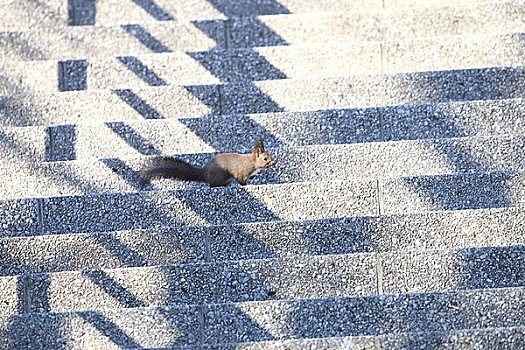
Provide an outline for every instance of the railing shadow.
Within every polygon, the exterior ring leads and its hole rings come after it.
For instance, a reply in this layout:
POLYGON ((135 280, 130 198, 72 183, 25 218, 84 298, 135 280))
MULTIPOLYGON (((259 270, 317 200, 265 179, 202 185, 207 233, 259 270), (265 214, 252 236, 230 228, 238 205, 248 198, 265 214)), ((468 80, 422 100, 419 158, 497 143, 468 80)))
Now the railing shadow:
MULTIPOLYGON (((476 154, 451 143, 445 146, 437 139, 433 150, 442 154, 456 171, 466 175, 455 175, 436 177, 423 177, 402 179, 403 185, 416 197, 420 198, 423 206, 434 209, 451 210, 515 206, 515 198, 510 192, 508 177, 505 173, 483 174, 493 171, 491 155, 476 154), (471 175, 467 173, 476 173, 471 175)), ((482 76, 478 70, 454 71, 448 73, 436 74, 428 73, 421 77, 422 83, 417 86, 422 90, 416 92, 415 100, 422 96, 432 95, 433 100, 440 102, 450 102, 460 100, 488 100, 512 97, 515 92, 513 88, 514 83, 509 83, 508 73, 506 69, 495 69, 482 76), (467 80, 470 88, 464 92, 467 80), (448 76, 449 80, 444 80, 448 76)), ((453 114, 445 117, 438 111, 432 119, 442 121, 443 128, 442 132, 432 124, 433 133, 442 134, 446 137, 464 135, 468 133, 464 126, 456 122, 453 114)), ((399 92, 392 93, 409 94, 414 82, 418 81, 417 75, 413 75, 407 79, 412 81, 406 85, 402 85, 399 92), (404 88, 409 91, 400 90, 404 88)), ((416 122, 411 128, 421 131, 421 124, 416 122)), ((388 203, 387 207, 395 203, 388 203)))
MULTIPOLYGON (((504 172, 493 172, 492 163, 497 160, 450 143, 445 146, 441 141, 429 139, 429 143, 434 144, 433 151, 441 153, 455 171, 455 175, 425 176, 400 179, 400 189, 390 183, 385 181, 385 213, 425 212, 429 210, 442 210, 451 211, 467 209, 496 208, 506 208, 516 205, 515 195, 512 191, 510 175, 504 172)), ((468 100, 492 100, 515 97, 516 91, 509 89, 516 81, 506 69, 495 69, 481 74, 479 70, 452 71, 448 73, 431 73, 406 75, 406 84, 399 84, 399 91, 391 91, 393 95, 397 94, 409 96, 415 103, 426 102, 448 102, 468 100)), ((523 286, 520 261, 522 253, 520 248, 512 248, 510 252, 505 248, 479 248, 460 252, 450 268, 453 272, 442 278, 449 283, 451 289, 469 289, 523 286), (511 255, 517 260, 516 269, 511 268, 511 255)), ((390 113, 387 118, 387 128, 391 127, 399 133, 386 132, 387 139, 397 139, 406 136, 410 139, 420 133, 435 137, 471 136, 462 115, 445 115, 433 106, 428 106, 430 113, 419 113, 422 120, 418 121, 417 117, 411 116, 405 121, 398 119, 403 128, 398 128, 390 113)), ((457 312, 463 309, 461 302, 448 303, 440 301, 447 296, 437 296, 435 301, 428 301, 428 305, 443 305, 443 310, 447 310, 451 316, 443 325, 437 325, 435 320, 420 311, 416 304, 408 314, 403 310, 393 310, 392 314, 380 313, 378 322, 389 325, 378 332, 409 331, 427 324, 425 330, 436 331, 440 327, 467 327, 477 316, 468 312, 457 312)), ((432 283, 425 285, 426 278, 421 277, 420 291, 432 287, 432 283)), ((397 110, 400 116, 407 115, 402 111, 412 107, 394 107, 390 112, 397 110)), ((444 272, 431 270, 422 273, 429 273, 428 279, 433 280, 432 275, 444 272)))
POLYGON ((105 125, 109 127, 113 132, 139 153, 143 155, 158 155, 162 152, 154 147, 151 142, 138 133, 135 129, 129 125, 123 122, 106 122, 105 125))
POLYGON ((145 29, 141 25, 137 24, 127 24, 121 26, 125 31, 135 38, 154 53, 160 53, 171 52, 172 50, 170 49, 152 35, 145 29))
POLYGON ((165 119, 166 117, 159 112, 138 95, 130 89, 116 89, 112 92, 118 96, 121 100, 127 104, 143 117, 145 119, 165 119))
POLYGON ((156 20, 159 21, 169 21, 174 20, 174 18, 153 0, 132 0, 134 3, 138 5, 143 9, 156 20))
POLYGON ((125 67, 150 86, 164 86, 168 85, 166 81, 161 78, 145 65, 137 58, 132 56, 120 56, 116 59, 125 66, 125 67))
MULTIPOLYGON (((58 340, 54 348, 66 348, 66 342, 60 342, 64 335, 60 318, 51 316, 44 333, 39 333, 32 339, 30 335, 33 330, 25 327, 24 316, 20 316, 13 319, 13 328, 9 330, 7 336, 11 345, 23 348, 31 344, 36 345, 40 338, 44 334, 50 339, 58 340)), ((49 140, 57 146, 60 142, 60 151, 57 155, 57 147, 47 144, 46 161, 75 159, 75 152, 76 134, 73 126, 49 127, 49 140)), ((65 91, 74 90, 83 90, 87 88, 86 67, 86 60, 79 60, 75 61, 64 61, 59 66, 59 90, 65 91)), ((94 321, 92 317, 85 319, 117 345, 128 347, 140 347, 135 341, 102 315, 98 314, 94 321)), ((46 277, 39 281, 43 292, 43 297, 32 301, 31 305, 25 305, 27 298, 27 287, 25 282, 19 284, 18 289, 20 303, 18 313, 22 315, 28 313, 27 307, 34 307, 38 304, 38 311, 52 311, 48 298, 50 280, 48 275, 41 275, 46 277)), ((76 1, 72 0, 68 2, 70 19, 70 25, 85 25, 94 24, 95 12, 95 1, 76 1), (88 10, 88 19, 84 16, 88 10)), ((37 165, 42 160, 34 158, 28 148, 17 140, 3 136, 3 147, 18 153, 23 163, 35 173, 39 172, 37 165)), ((140 256, 132 251, 117 239, 112 239, 110 243, 106 240, 101 240, 100 244, 107 248, 109 252, 121 256, 124 251, 125 255, 124 259, 127 263, 144 264, 145 262, 140 256), (116 245, 120 248, 115 250, 116 245)), ((119 301, 129 300, 130 296, 112 280, 107 276, 90 272, 86 272, 90 279, 96 284, 117 298, 123 294, 125 298, 119 301)), ((50 179, 60 185, 64 183, 70 183, 73 187, 90 188, 89 192, 97 192, 96 186, 85 180, 79 180, 76 175, 65 172, 50 179)), ((17 262, 9 262, 3 261, 4 267, 10 271, 18 270, 22 273, 28 272, 17 262)), ((2 109, 7 116, 15 108, 4 105, 2 109)), ((141 306, 142 304, 136 302, 127 306, 141 306)), ((14 92, 21 89, 17 86, 13 86, 14 92)), ((5 99, 2 103, 9 104, 9 99, 5 99)), ((65 227, 65 232, 72 232, 65 227)), ((25 45, 29 48, 30 44, 25 45)))

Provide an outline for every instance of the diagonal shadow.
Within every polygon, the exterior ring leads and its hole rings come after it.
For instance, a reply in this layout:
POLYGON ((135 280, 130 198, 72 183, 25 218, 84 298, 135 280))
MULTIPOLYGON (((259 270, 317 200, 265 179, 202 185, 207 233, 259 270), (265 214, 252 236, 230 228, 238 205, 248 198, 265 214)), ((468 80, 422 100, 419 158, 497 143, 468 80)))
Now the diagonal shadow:
MULTIPOLYGON (((69 125, 64 128, 58 129, 51 129, 50 133, 53 134, 52 139, 58 144, 62 145, 59 139, 60 137, 73 140, 66 144, 65 150, 58 156, 52 152, 46 154, 47 160, 62 160, 75 158, 75 151, 74 146, 76 137, 74 128, 69 125)), ((16 140, 4 135, 1 139, 4 147, 16 150, 21 150, 20 157, 26 163, 33 168, 33 165, 37 164, 42 160, 36 159, 32 156, 26 157, 32 153, 16 140)), ((59 184, 69 183, 75 186, 90 187, 90 192, 97 192, 96 186, 87 182, 83 181, 81 186, 79 179, 73 174, 67 172, 63 174, 55 174, 52 179, 59 184)), ((98 283, 103 288, 107 290, 113 290, 117 288, 121 294, 126 292, 122 288, 118 289, 115 283, 104 276, 99 274, 90 274, 90 277, 98 283)), ((108 332, 107 329, 113 328, 110 334, 105 334, 116 342, 122 340, 122 335, 114 336, 115 332, 119 334, 119 329, 109 322, 104 322, 99 322, 105 325, 98 329, 103 333, 108 332)), ((138 254, 134 254, 130 249, 119 243, 117 251, 114 248, 110 253, 121 254, 125 250, 127 255, 136 263, 145 263, 138 254)), ((54 339, 60 339, 62 330, 58 324, 45 331, 49 336, 54 339)), ((128 347, 139 347, 129 336, 121 345, 128 347)), ((50 310, 49 300, 45 297, 41 302, 42 309, 46 310, 50 310)), ((41 283, 44 290, 44 294, 48 294, 50 282, 49 279, 41 283)), ((9 332, 9 337, 16 338, 17 331, 9 332)), ((107 247, 109 242, 101 241, 100 243, 107 247)), ((21 289, 20 294, 24 293, 25 286, 20 286, 21 289)), ((85 84, 85 79, 81 79, 80 87, 85 84)), ((27 300, 25 296, 21 295, 19 300, 27 300)), ((131 299, 133 305, 138 305, 136 300, 131 299)), ((70 1, 69 4, 78 4, 78 1, 70 1)), ((108 245, 115 246, 115 239, 108 245)), ((77 68, 77 64, 73 63, 71 68, 77 68)), ((72 88, 69 83, 64 90, 72 88)), ((68 63, 65 63, 66 69, 69 69, 68 63)), ((74 25, 80 25, 77 20, 74 25)), ((39 172, 36 167, 32 170, 39 172)), ((9 111, 9 107, 2 110, 9 111)), ((19 305, 20 308, 26 306, 19 305)), ((82 67, 85 61, 82 61, 82 67)), ((47 147, 51 147, 48 143, 47 147)), ((129 301, 129 298, 124 299, 129 301)))
MULTIPOLYGON (((402 122, 402 116, 407 114, 400 113, 398 121, 406 128, 395 128, 396 120, 390 115, 386 115, 387 125, 382 134, 388 139, 417 139, 420 134, 447 138, 453 136, 469 136, 461 123, 462 115, 445 115, 438 109, 434 109, 435 103, 468 100, 496 100, 502 98, 515 97, 516 81, 523 78, 514 76, 505 69, 494 69, 483 73, 479 70, 459 70, 447 72, 415 74, 407 74, 401 77, 407 81, 392 95, 398 94, 418 103, 422 100, 429 104, 428 108, 438 113, 421 111, 402 122)), ((433 149, 442 154, 459 174, 440 176, 424 176, 399 179, 406 192, 394 194, 387 205, 395 209, 398 202, 406 201, 409 209, 419 212, 430 210, 442 210, 451 211, 463 209, 494 208, 506 208, 515 204, 510 191, 509 174, 502 172, 490 172, 493 160, 489 152, 484 160, 474 151, 450 143, 445 146, 435 139, 433 149), (421 199, 424 204, 408 204, 421 199)), ((462 250, 458 255, 455 268, 457 275, 452 276, 460 281, 457 288, 464 289, 511 287, 524 283, 523 278, 522 247, 505 248, 487 248, 462 250), (513 260, 517 261, 514 269, 513 260)), ((419 306, 418 311, 408 321, 400 311, 390 314, 380 314, 380 323, 403 323, 403 328, 418 328, 428 318, 419 311, 427 308, 419 306)), ((471 321, 469 313, 463 312, 447 323, 454 325, 454 321, 466 325, 471 321)), ((443 309, 450 308, 450 315, 456 315, 464 306, 455 301, 452 305, 445 305, 443 309)), ((394 107, 393 110, 401 111, 408 107, 394 107)), ((385 186, 387 194, 391 189, 387 181, 385 186)), ((478 118, 469 119, 469 123, 479 122, 478 118)), ((424 305, 436 305, 434 301, 424 305)), ((407 214, 405 209, 399 214, 407 214)), ((428 271, 429 276, 434 271, 428 271)), ((387 95, 393 91, 386 91, 387 95)))
MULTIPOLYGON (((101 190, 101 188, 95 185, 88 180, 80 178, 68 169, 61 173, 54 172, 51 176, 41 165, 42 159, 36 159, 32 151, 28 147, 4 132, 0 129, 0 150, 3 149, 14 151, 17 156, 17 160, 20 161, 24 168, 29 170, 32 175, 36 175, 46 179, 57 185, 62 185, 66 184, 79 191, 96 192, 101 190)), ((52 152, 46 154, 53 154, 52 152)))
POLYGON ((207 188, 200 191, 174 191, 173 196, 188 206, 211 225, 233 224, 243 222, 272 221, 276 221, 280 219, 271 211, 258 199, 254 197, 240 186, 230 186, 227 190, 221 191, 221 196, 217 197, 216 190, 207 188))
MULTIPOLYGON (((512 206, 514 201, 509 191, 509 175, 502 172, 491 172, 491 157, 481 160, 478 155, 451 143, 445 146, 437 140, 434 143, 434 149, 444 155, 457 172, 464 175, 456 175, 436 177, 431 176, 401 179, 405 186, 412 192, 430 200, 436 209, 453 210, 512 206), (489 173, 484 175, 477 174, 489 173)), ((461 100, 494 100, 511 97, 514 93, 515 84, 511 81, 517 79, 504 69, 498 69, 481 74, 480 70, 469 70, 462 71, 458 70, 445 73, 425 73, 420 76, 416 74, 406 75, 402 78, 411 82, 401 86, 397 94, 410 94, 414 84, 421 80, 416 93, 416 100, 421 96, 432 96, 432 102, 449 102, 461 100), (465 85, 469 85, 469 89, 465 90, 465 85)), ((442 121, 437 128, 432 124, 433 132, 442 128, 444 138, 453 135, 463 136, 466 132, 453 115, 442 116, 439 111, 431 117, 442 121)), ((424 123, 416 123, 409 128, 424 131, 426 127, 424 123)), ((392 137, 387 130, 386 137, 392 137)), ((390 126, 394 125, 395 121, 390 121, 390 126)), ((429 117, 423 113, 422 118, 429 117)))
POLYGON ((165 117, 153 107, 150 105, 138 95, 130 89, 116 89, 111 91, 120 98, 120 99, 131 107, 140 114, 143 118, 148 119, 165 119, 165 117))
POLYGON ((116 324, 106 317, 103 313, 95 311, 90 311, 88 312, 82 312, 78 314, 88 323, 96 329, 103 335, 109 339, 110 339, 112 343, 122 348, 144 349, 132 337, 128 335, 122 330, 116 324))
POLYGON ((152 0, 132 0, 133 2, 139 6, 144 10, 150 15, 158 21, 169 21, 174 20, 174 18, 154 1, 152 0))
POLYGON ((165 86, 169 84, 165 81, 154 72, 141 62, 138 58, 131 56, 120 56, 115 58, 123 64, 126 68, 132 72, 150 86, 165 86))
POLYGON ((141 307, 145 306, 145 304, 134 296, 133 294, 124 288, 116 281, 112 278, 105 272, 101 270, 86 270, 81 273, 102 290, 117 301, 122 307, 126 308, 141 307))
POLYGON ((241 51, 233 50, 198 52, 192 52, 186 53, 216 77, 225 83, 233 83, 241 81, 247 82, 261 80, 287 79, 286 75, 276 67, 271 64, 268 60, 253 49, 242 49, 241 51))
MULTIPOLYGON (((417 188, 426 188, 431 192, 434 198, 435 198, 446 207, 450 206, 452 208, 453 206, 447 202, 446 196, 450 194, 454 194, 454 183, 445 183, 441 185, 449 190, 445 196, 440 196, 439 193, 426 183, 419 183, 417 188)), ((465 160, 469 166, 477 167, 477 169, 482 169, 482 165, 478 163, 475 159, 470 159, 469 155, 465 155, 461 150, 453 149, 443 150, 449 157, 453 157, 455 159, 459 159, 463 158, 462 164, 465 164, 465 160)), ((201 207, 200 212, 201 210, 202 215, 207 215, 211 218, 217 219, 214 214, 213 208, 207 207, 201 207)), ((489 196, 491 191, 486 194, 489 196)))
MULTIPOLYGON (((223 104, 222 113, 228 114, 238 110, 241 114, 248 110, 255 112, 252 108, 248 109, 238 106, 256 106, 258 112, 281 112, 285 110, 251 81, 254 80, 283 79, 288 77, 258 53, 253 50, 247 55, 245 50, 240 54, 229 50, 231 45, 226 38, 225 50, 212 50, 207 52, 187 53, 198 62, 212 74, 224 83, 241 82, 243 85, 223 86, 221 91, 223 104), (228 107, 228 105, 235 106, 234 108, 228 107)), ((232 29, 232 23, 236 23, 232 17, 236 17, 241 13, 253 14, 259 11, 273 13, 290 13, 287 9, 277 1, 269 0, 255 6, 243 2, 233 5, 227 4, 220 1, 209 1, 209 3, 228 18, 225 23, 226 31, 232 34, 241 32, 245 35, 253 31, 237 31, 238 28, 232 29), (244 5, 248 6, 252 11, 245 9, 244 5)), ((259 20, 254 17, 253 21, 258 25, 257 37, 263 38, 272 45, 287 45, 286 41, 274 31, 259 20)), ((221 41, 216 31, 209 21, 193 21, 194 25, 215 42, 221 41)), ((260 46, 256 41, 250 41, 251 47, 260 46)))
MULTIPOLYGON (((235 186, 221 192, 221 198, 216 198, 216 189, 209 189, 190 192, 174 192, 175 196, 212 225, 229 225, 242 222, 280 221, 279 217, 270 210, 260 201, 240 186, 235 186)), ((264 108, 261 112, 284 110, 280 106, 249 80, 259 77, 282 79, 287 76, 254 51, 247 57, 236 57, 232 53, 213 51, 188 54, 224 83, 246 80, 245 85, 241 88, 249 90, 251 101, 239 99, 240 103, 255 104, 264 108), (257 67, 256 72, 250 69, 240 70, 239 67, 254 67, 254 61, 257 67)), ((250 273, 241 266, 237 267, 220 264, 212 267, 207 273, 214 281, 213 275, 223 276, 215 284, 215 297, 222 301, 271 300, 279 297, 270 285, 257 278, 249 278, 250 273)), ((209 116, 199 121, 186 119, 181 120, 192 132, 214 148, 221 149, 226 145, 238 148, 247 142, 253 143, 253 138, 238 132, 239 137, 233 140, 228 124, 233 123, 238 127, 247 127, 268 139, 268 145, 278 145, 280 141, 260 125, 242 114, 225 123, 214 123, 217 117, 209 116)), ((216 0, 209 3, 229 18, 238 15, 245 3, 237 3, 233 7, 216 0)), ((250 237, 258 248, 273 256, 280 255, 268 245, 250 232, 248 228, 242 227, 240 235, 250 237)), ((206 21, 197 21, 193 24, 218 43, 217 34, 206 21)), ((265 1, 264 5, 273 5, 273 11, 287 13, 286 9, 276 1, 265 1)), ((229 96, 223 86, 219 86, 222 101, 234 101, 235 97, 229 96)), ((176 298, 180 293, 180 285, 174 282, 170 287, 171 296, 176 298)), ((242 319, 254 323, 244 311, 238 310, 238 314, 232 320, 242 319)), ((266 35, 282 43, 284 40, 267 27, 266 35)), ((267 338, 273 338, 271 334, 258 325, 253 325, 267 338)), ((205 297, 202 302, 214 301, 205 297)), ((202 100, 199 95, 192 93, 196 97, 202 100)), ((250 8, 260 8, 251 4, 250 8)), ((229 21, 224 25, 229 26, 229 21)), ((225 112, 223 107, 221 114, 225 112)))
MULTIPOLYGON (((16 150, 19 154, 19 159, 33 169, 32 171, 39 173, 41 170, 33 165, 40 163, 41 159, 34 159, 31 150, 17 140, 6 134, 0 138, 2 141, 2 147, 11 150, 16 150)), ((96 186, 86 181, 78 179, 78 176, 68 172, 61 174, 54 174, 52 180, 61 185, 67 183, 84 188, 89 187, 89 192, 99 192, 96 186)), ((110 252, 123 259, 122 254, 125 250, 126 255, 125 260, 127 263, 140 264, 144 263, 143 259, 122 244, 118 244, 118 249, 115 250, 115 240, 110 241, 100 241, 101 245, 113 247, 110 252)), ((89 275, 95 280, 106 290, 119 290, 119 296, 126 295, 122 288, 118 289, 113 282, 103 276, 93 274, 89 275)), ((70 139, 69 135, 75 135, 75 130, 70 126, 65 126, 65 128, 55 128, 51 133, 57 134, 53 138, 57 143, 60 138, 70 139)), ((46 331, 49 336, 54 339, 60 339, 62 335, 62 330, 59 324, 51 323, 46 331)), ((74 141, 66 144, 65 151, 61 153, 69 156, 65 158, 74 158, 74 141)), ((25 340, 19 342, 20 333, 14 330, 7 335, 18 345, 25 343, 25 340)), ((50 310, 49 298, 41 298, 39 307, 43 310, 50 310)), ((40 285, 45 295, 49 294, 50 280, 41 281, 40 285)), ((21 267, 19 263, 14 262, 6 267, 10 270, 15 269, 22 269, 22 272, 27 272, 27 269, 21 267)), ((24 295, 26 287, 21 284, 19 293, 20 295, 19 300, 24 300, 28 299, 24 295)), ((47 155, 50 159, 57 160, 57 154, 48 150, 47 155)), ((114 327, 108 336, 113 339, 112 335, 120 332, 119 327, 114 327)), ((122 344, 132 346, 136 345, 131 337, 122 344)), ((122 334, 114 337, 114 341, 122 341, 122 334)), ((106 322, 104 327, 99 331, 103 332, 111 325, 106 322)), ((18 308, 25 308, 25 305, 20 304, 18 308)), ((43 176, 49 177, 48 174, 42 173, 43 176)), ((128 296, 122 300, 130 300, 128 296)), ((104 322, 97 322, 99 325, 104 322)), ((133 305, 138 304, 133 301, 133 305)), ((21 335, 25 339, 26 335, 21 335)))
POLYGON ((8 52, 21 60, 43 60, 47 58, 47 54, 44 49, 35 47, 31 41, 27 37, 27 33, 17 32, 0 32, 0 50, 3 52, 8 52))
POLYGON ((123 122, 106 122, 105 125, 109 128, 118 136, 134 149, 140 153, 144 155, 157 155, 161 153, 154 145, 142 136, 135 130, 129 125, 123 122))
POLYGON ((161 42, 151 35, 148 31, 138 24, 128 24, 120 26, 128 33, 134 37, 146 47, 150 49, 153 53, 160 53, 171 52, 172 50, 170 49, 161 42))
POLYGON ((105 158, 100 160, 104 164, 122 179, 126 181, 130 186, 138 190, 141 188, 139 184, 140 182, 140 176, 138 172, 134 170, 129 166, 122 160, 118 158, 105 158))
POLYGON ((207 144, 217 150, 233 152, 243 150, 249 151, 253 146, 254 140, 260 136, 264 141, 265 148, 273 148, 283 146, 282 141, 265 128, 259 123, 248 115, 238 114, 240 115, 230 116, 212 115, 199 118, 183 118, 178 120, 182 123, 207 144))

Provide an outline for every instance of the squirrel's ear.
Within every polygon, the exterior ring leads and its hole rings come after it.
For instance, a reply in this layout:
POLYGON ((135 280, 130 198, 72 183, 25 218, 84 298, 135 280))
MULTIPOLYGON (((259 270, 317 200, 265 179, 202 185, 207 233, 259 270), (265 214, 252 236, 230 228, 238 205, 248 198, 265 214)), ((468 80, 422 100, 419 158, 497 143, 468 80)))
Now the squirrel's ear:
POLYGON ((254 148, 254 152, 256 153, 260 153, 264 152, 264 145, 261 137, 258 137, 255 143, 254 148))

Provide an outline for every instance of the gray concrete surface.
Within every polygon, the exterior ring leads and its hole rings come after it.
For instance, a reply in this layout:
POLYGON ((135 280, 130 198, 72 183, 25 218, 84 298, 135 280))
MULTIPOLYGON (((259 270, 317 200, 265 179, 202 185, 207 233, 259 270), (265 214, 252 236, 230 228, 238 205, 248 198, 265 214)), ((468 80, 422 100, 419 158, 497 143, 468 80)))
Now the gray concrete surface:
POLYGON ((359 349, 436 348, 523 348, 524 257, 523 88, 523 2, 408 1, 272 0, 243 1, 201 0, 182 6, 180 1, 152 0, 114 1, 52 0, 2 3, 0 30, 0 219, 0 349, 110 349, 355 348, 359 349), (162 180, 138 192, 136 172, 140 164, 156 155, 170 153, 198 163, 217 151, 248 151, 259 134, 278 161, 274 170, 259 175, 251 186, 214 189, 162 180))

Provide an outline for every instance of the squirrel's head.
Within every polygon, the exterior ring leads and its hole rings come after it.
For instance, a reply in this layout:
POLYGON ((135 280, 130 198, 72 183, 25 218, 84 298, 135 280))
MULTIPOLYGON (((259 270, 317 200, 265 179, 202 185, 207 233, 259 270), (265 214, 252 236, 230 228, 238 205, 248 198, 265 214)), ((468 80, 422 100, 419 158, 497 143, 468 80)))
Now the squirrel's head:
POLYGON ((262 139, 259 137, 256 141, 255 145, 254 146, 253 153, 255 156, 256 163, 255 164, 256 168, 260 169, 263 168, 267 168, 271 167, 274 163, 274 162, 270 154, 266 151, 265 151, 262 139))

